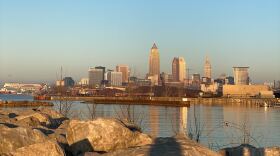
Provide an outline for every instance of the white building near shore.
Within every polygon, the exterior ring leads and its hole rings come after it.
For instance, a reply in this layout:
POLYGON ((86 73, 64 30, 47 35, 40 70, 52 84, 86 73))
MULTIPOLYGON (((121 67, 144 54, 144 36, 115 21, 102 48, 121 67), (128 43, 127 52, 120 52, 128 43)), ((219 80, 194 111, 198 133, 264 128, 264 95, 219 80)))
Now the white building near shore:
POLYGON ((41 90, 42 88, 43 90, 43 85, 41 84, 37 84, 29 83, 31 84, 19 83, 5 83, 2 89, 1 90, 9 92, 9 91, 14 92, 36 92, 41 90))

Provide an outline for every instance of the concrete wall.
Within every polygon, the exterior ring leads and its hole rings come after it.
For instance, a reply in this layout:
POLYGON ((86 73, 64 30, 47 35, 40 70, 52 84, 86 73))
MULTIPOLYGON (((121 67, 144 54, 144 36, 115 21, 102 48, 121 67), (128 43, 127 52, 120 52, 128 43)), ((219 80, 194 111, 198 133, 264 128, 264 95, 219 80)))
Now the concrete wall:
POLYGON ((259 96, 261 92, 268 91, 270 91, 270 88, 268 86, 264 85, 223 85, 223 96, 259 96))

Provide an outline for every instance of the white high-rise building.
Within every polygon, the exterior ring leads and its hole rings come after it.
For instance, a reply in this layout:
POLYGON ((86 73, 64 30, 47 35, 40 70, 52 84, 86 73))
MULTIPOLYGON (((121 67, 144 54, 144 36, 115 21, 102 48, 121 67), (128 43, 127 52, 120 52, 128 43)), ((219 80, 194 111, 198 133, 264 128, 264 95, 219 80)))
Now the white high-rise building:
POLYGON ((212 75, 212 71, 211 64, 208 57, 207 56, 205 61, 204 68, 204 77, 206 77, 211 79, 212 75))
POLYGON ((107 77, 108 83, 112 86, 122 86, 122 72, 110 71, 108 72, 107 73, 107 77))

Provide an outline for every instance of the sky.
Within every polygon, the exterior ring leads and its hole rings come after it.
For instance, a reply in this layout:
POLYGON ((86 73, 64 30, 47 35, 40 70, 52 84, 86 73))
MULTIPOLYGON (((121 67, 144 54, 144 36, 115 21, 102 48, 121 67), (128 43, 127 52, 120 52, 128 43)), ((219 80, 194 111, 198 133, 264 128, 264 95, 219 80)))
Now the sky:
POLYGON ((142 77, 148 72, 148 60, 150 49, 155 41, 159 49, 161 65, 161 72, 171 73, 171 64, 174 57, 181 56, 185 58, 187 66, 190 70, 190 74, 195 73, 203 74, 203 66, 206 55, 211 60, 213 76, 217 77, 223 73, 233 75, 232 66, 250 66, 249 75, 253 83, 261 83, 267 81, 280 80, 280 0, 236 0, 232 1, 226 0, 140 0, 136 1, 126 0, 82 0, 78 1, 70 0, 50 0, 46 1, 30 0, 0 0, 0 83, 7 82, 52 82, 59 78, 61 65, 63 69, 63 76, 71 76, 77 81, 83 77, 87 77, 88 68, 101 65, 113 70, 117 64, 128 64, 132 71, 132 75, 142 77))

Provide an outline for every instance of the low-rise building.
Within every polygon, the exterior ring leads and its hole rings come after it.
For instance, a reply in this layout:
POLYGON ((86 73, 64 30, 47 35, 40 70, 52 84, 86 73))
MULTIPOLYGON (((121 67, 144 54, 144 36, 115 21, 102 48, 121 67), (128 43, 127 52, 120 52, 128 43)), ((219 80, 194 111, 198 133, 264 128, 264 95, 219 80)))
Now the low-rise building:
POLYGON ((89 85, 89 78, 82 78, 79 83, 79 85, 85 86, 89 85))
POLYGON ((215 83, 217 82, 210 84, 203 84, 205 83, 201 84, 201 89, 200 87, 201 91, 202 91, 206 93, 218 93, 219 89, 219 83, 215 83))
POLYGON ((273 97, 273 93, 270 88, 269 86, 265 85, 223 85, 223 96, 230 97, 264 97, 273 97))
POLYGON ((159 84, 158 79, 159 81, 158 77, 159 79, 159 75, 149 75, 148 74, 147 79, 150 80, 152 86, 157 85, 159 84))
POLYGON ((7 92, 22 93, 31 93, 38 92, 43 89, 43 85, 41 84, 37 84, 29 83, 31 84, 19 83, 5 83, 2 89, 2 90, 7 92))

